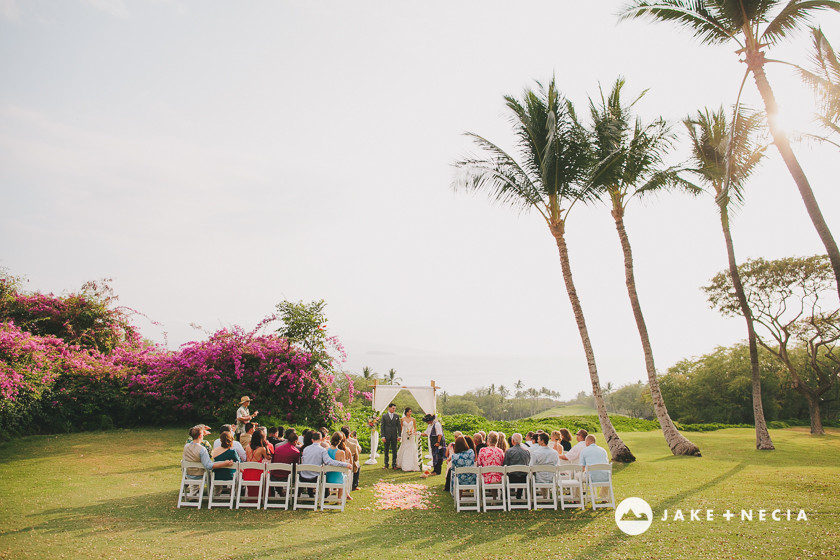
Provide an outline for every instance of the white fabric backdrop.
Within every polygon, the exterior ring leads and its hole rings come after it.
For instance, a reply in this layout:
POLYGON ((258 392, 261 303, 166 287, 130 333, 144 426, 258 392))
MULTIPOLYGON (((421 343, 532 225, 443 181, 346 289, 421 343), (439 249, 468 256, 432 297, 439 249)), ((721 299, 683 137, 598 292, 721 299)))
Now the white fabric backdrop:
POLYGON ((403 389, 408 389, 425 413, 432 414, 436 414, 436 403, 435 390, 432 386, 426 387, 404 387, 396 385, 376 385, 374 391, 372 407, 379 413, 383 412, 392 401, 395 396, 403 389))

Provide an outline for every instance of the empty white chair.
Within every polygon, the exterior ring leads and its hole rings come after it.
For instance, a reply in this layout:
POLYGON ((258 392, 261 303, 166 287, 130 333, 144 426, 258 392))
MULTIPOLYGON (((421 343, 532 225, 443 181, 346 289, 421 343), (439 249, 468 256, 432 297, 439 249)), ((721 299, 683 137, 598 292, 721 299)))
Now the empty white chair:
POLYGON ((238 471, 236 467, 231 468, 214 468, 210 475, 210 486, 209 493, 208 508, 228 506, 229 510, 233 508, 236 495, 235 491, 238 477, 237 475, 238 471), (217 478, 224 473, 223 472, 232 474, 229 480, 217 478))
POLYGON ((557 509, 557 497, 555 480, 557 467, 554 465, 534 465, 530 467, 531 475, 533 498, 533 505, 534 509, 557 509), (538 480, 537 473, 550 473, 550 480, 544 482, 538 480))
POLYGON ((181 460, 182 475, 177 505, 178 509, 183 506, 200 508, 202 503, 205 488, 208 479, 207 472, 202 463, 181 460), (197 475, 199 468, 203 476, 199 479, 188 478, 191 473, 197 475))
MULTIPOLYGON (((238 472, 237 481, 238 485, 236 503, 236 508, 247 507, 260 508, 263 489, 265 469, 265 464, 260 462, 242 462, 238 464, 238 472), (244 479, 246 471, 258 471, 259 473, 259 478, 255 480, 248 480, 244 479), (256 496, 249 496, 247 500, 242 501, 242 496, 243 492, 247 493, 249 488, 256 488, 256 496)), ((254 475, 249 472, 249 478, 254 475)))
POLYGON ((294 469, 292 464, 286 463, 273 463, 266 464, 265 485, 265 491, 263 501, 263 505, 264 509, 275 508, 280 508, 288 510, 293 486, 294 476, 294 469), (277 474, 280 473, 287 473, 286 479, 272 478, 271 474, 277 474), (271 496, 271 490, 274 490, 274 497, 271 496))
POLYGON ((297 479, 294 484, 294 489, 293 510, 302 509, 308 509, 317 510, 318 506, 320 485, 322 478, 322 466, 309 464, 297 465, 296 472, 297 479), (315 474, 316 478, 312 481, 300 479, 300 472, 307 471, 315 474), (310 497, 309 491, 313 492, 310 497))
POLYGON ((480 511, 480 503, 479 496, 481 480, 480 471, 480 467, 467 467, 458 467, 453 470, 451 482, 457 512, 464 510, 480 511), (462 483, 459 475, 468 475, 470 474, 474 475, 475 479, 474 483, 470 484, 462 483))
POLYGON ((485 466, 480 468, 481 476, 481 490, 482 508, 484 511, 493 510, 506 510, 507 505, 506 498, 505 480, 506 482, 505 469, 503 466, 485 466), (500 475, 500 480, 495 483, 487 483, 484 474, 497 473, 500 475))
POLYGON ((337 509, 343 511, 347 500, 347 485, 348 473, 351 472, 348 468, 329 465, 324 465, 322 469, 323 475, 320 490, 320 507, 322 511, 328 509, 337 509), (328 473, 343 473, 343 479, 338 482, 328 482, 328 473), (327 501, 331 489, 341 493, 341 497, 337 498, 335 502, 327 501))
POLYGON ((594 464, 587 466, 585 471, 588 491, 593 509, 610 507, 615 508, 612 481, 612 464, 594 464), (603 503, 599 503, 600 498, 598 496, 600 488, 607 488, 607 495, 603 503), (593 481, 592 478, 602 478, 606 473, 606 480, 600 481, 597 480, 593 481))
POLYGON ((585 509, 584 490, 582 479, 582 469, 581 465, 568 464, 557 467, 557 471, 558 475, 556 480, 558 489, 560 494, 560 501, 561 509, 572 508, 585 509))
POLYGON ((504 468, 507 475, 505 485, 508 510, 519 509, 531 509, 531 495, 530 472, 530 467, 525 465, 510 465, 504 468), (520 474, 524 475, 524 482, 511 482, 509 475, 512 473, 520 474), (519 492, 525 499, 515 497, 519 492))

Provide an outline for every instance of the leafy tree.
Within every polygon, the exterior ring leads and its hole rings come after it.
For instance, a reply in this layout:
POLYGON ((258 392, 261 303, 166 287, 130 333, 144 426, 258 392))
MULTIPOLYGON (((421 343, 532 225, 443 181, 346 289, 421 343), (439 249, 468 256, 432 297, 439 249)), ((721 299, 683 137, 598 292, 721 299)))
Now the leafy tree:
POLYGON ((761 129, 761 116, 736 111, 731 121, 727 120, 723 107, 712 113, 708 108, 683 120, 689 135, 692 153, 690 172, 696 175, 710 190, 718 209, 728 258, 729 270, 734 290, 746 322, 750 354, 754 424, 756 433, 756 449, 768 450, 774 448, 766 424, 763 406, 757 344, 752 317, 739 275, 730 226, 730 208, 739 206, 743 201, 743 193, 747 180, 763 158, 766 149, 756 141, 761 129))
POLYGON ((469 157, 455 164, 461 172, 452 185, 457 189, 484 192, 497 201, 524 210, 536 210, 545 221, 557 245, 566 290, 571 304, 586 357, 601 427, 614 461, 632 462, 635 458, 616 432, 609 418, 601 392, 597 367, 582 308, 573 280, 565 234, 566 220, 573 203, 587 197, 586 189, 582 186, 593 162, 587 134, 578 120, 572 103, 561 96, 552 79, 547 88, 539 84, 537 90, 525 89, 521 100, 509 95, 505 99, 518 140, 520 161, 492 142, 474 133, 467 133, 484 153, 477 157, 469 157))
POLYGON ((299 344, 311 353, 325 352, 326 344, 326 326, 327 320, 324 310, 326 304, 324 300, 319 300, 308 303, 284 301, 276 305, 278 317, 284 324, 277 331, 281 337, 285 338, 291 342, 299 344))
POLYGON ((632 0, 624 9, 621 19, 640 18, 672 22, 689 30, 705 44, 737 43, 737 54, 742 56, 747 68, 744 80, 751 74, 764 103, 766 117, 773 140, 798 188, 808 213, 829 257, 840 296, 840 250, 823 216, 810 184, 795 155, 785 132, 779 124, 777 102, 763 67, 769 61, 765 56, 766 49, 786 39, 788 35, 805 27, 817 11, 823 10, 840 11, 840 2, 833 0, 662 0, 658 1, 632 0))
MULTIPOLYGON (((791 376, 794 388, 808 400, 812 434, 824 434, 820 414, 820 400, 837 382, 840 371, 840 358, 838 344, 840 340, 840 308, 832 296, 835 288, 833 274, 827 257, 819 255, 805 258, 793 257, 771 261, 760 259, 749 260, 739 267, 745 293, 756 324, 763 327, 757 341, 783 364, 791 376), (791 357, 791 350, 796 344, 806 348, 807 361, 798 363, 791 357)), ((732 287, 730 276, 726 273, 720 273, 713 278, 710 285, 704 288, 712 305, 725 315, 741 314, 741 307, 732 287)))
POLYGON ((591 185, 595 195, 608 199, 624 258, 625 282, 632 310, 641 341, 652 399, 664 436, 674 455, 700 455, 699 448, 679 432, 670 417, 658 386, 653 352, 636 287, 632 250, 623 219, 629 204, 632 200, 668 189, 679 188, 695 193, 698 189, 679 178, 680 168, 665 166, 663 158, 673 146, 673 136, 667 123, 661 118, 645 124, 639 117, 633 118, 632 109, 645 92, 626 104, 622 102, 621 93, 626 81, 618 77, 607 97, 602 90, 597 102, 590 98, 590 109, 592 121, 592 144, 598 159, 592 174, 591 185))
POLYGON ((615 412, 637 418, 653 419, 655 415, 647 385, 639 381, 639 383, 623 385, 610 394, 610 402, 612 407, 615 412))
MULTIPOLYGON (((829 134, 840 135, 840 64, 838 53, 834 50, 820 28, 812 28, 812 69, 799 68, 800 72, 805 82, 811 86, 817 96, 819 107, 817 118, 822 127, 826 129, 829 134)), ((838 142, 831 142, 839 147, 838 142)), ((823 136, 822 140, 829 140, 823 136)))

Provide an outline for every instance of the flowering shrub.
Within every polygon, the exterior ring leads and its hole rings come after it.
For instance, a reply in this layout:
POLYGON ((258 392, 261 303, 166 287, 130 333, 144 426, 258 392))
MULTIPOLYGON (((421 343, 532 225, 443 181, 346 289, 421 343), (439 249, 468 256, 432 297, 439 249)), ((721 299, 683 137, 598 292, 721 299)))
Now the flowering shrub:
POLYGON ((233 421, 240 397, 246 394, 253 399, 252 411, 259 410, 262 415, 282 419, 288 422, 331 424, 346 419, 343 405, 335 400, 339 389, 334 375, 321 365, 313 365, 310 354, 289 343, 286 339, 271 335, 258 336, 236 327, 217 331, 206 341, 186 343, 179 351, 158 355, 146 363, 145 369, 131 378, 129 389, 133 396, 161 404, 181 417, 200 419, 214 418, 223 421, 233 421))

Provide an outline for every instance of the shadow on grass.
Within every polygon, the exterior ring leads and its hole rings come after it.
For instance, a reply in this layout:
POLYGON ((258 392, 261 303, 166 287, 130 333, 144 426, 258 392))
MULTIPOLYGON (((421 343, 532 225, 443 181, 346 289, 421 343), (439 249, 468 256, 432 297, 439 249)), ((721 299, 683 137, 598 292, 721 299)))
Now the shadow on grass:
MULTIPOLYGON (((747 461, 742 461, 726 472, 702 484, 674 495, 651 506, 655 517, 658 511, 669 509, 676 504, 680 503, 684 499, 715 487, 742 471, 747 465, 747 461)), ((605 557, 606 552, 620 547, 631 537, 617 528, 610 534, 605 536, 598 542, 591 545, 576 558, 585 559, 599 559, 605 557)), ((611 515, 615 515, 611 509, 611 515)))

